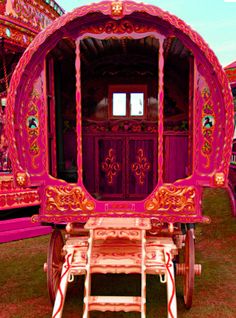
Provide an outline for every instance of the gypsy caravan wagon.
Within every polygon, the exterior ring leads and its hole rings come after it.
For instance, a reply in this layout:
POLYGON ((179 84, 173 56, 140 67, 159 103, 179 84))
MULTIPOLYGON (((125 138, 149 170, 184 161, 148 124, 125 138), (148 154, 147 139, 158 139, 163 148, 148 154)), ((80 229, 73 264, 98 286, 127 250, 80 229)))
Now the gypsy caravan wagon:
POLYGON ((54 306, 52 317, 61 317, 68 284, 77 275, 85 275, 84 308, 83 318, 88 317, 90 311, 137 311, 145 318, 146 291, 146 274, 159 275, 161 282, 167 284, 167 317, 177 317, 175 285, 175 274, 183 276, 184 301, 187 308, 191 308, 195 274, 201 274, 201 265, 195 263, 193 223, 209 222, 209 218, 202 214, 201 202, 203 187, 226 187, 233 133, 233 102, 227 79, 214 54, 199 35, 178 18, 154 6, 130 1, 105 1, 80 7, 58 19, 36 37, 21 59, 12 78, 8 100, 7 116, 11 158, 15 181, 23 188, 36 188, 40 198, 40 214, 33 217, 33 221, 53 225, 54 229, 49 243, 48 258, 45 268, 51 300, 54 306), (140 273, 141 288, 139 297, 116 296, 108 297, 91 295, 91 284, 94 273, 140 273), (178 259, 180 253, 184 253, 184 261, 178 259), (60 227, 65 227, 65 239, 63 233, 60 227))

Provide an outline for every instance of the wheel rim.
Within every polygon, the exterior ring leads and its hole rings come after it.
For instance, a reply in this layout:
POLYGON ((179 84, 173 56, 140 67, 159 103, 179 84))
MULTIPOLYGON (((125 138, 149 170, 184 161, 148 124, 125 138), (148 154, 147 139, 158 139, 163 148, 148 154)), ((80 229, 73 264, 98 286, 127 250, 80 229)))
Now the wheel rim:
POLYGON ((54 304, 56 294, 60 281, 62 267, 64 260, 64 256, 62 256, 62 249, 64 245, 64 241, 62 236, 61 231, 56 229, 52 233, 48 249, 47 262, 48 267, 47 272, 47 282, 48 290, 51 302, 54 304))
POLYGON ((185 256, 184 254, 185 270, 186 268, 184 279, 184 298, 185 308, 190 309, 192 305, 193 292, 194 288, 194 274, 195 254, 195 249, 193 235, 192 231, 188 230, 186 234, 185 247, 185 256))

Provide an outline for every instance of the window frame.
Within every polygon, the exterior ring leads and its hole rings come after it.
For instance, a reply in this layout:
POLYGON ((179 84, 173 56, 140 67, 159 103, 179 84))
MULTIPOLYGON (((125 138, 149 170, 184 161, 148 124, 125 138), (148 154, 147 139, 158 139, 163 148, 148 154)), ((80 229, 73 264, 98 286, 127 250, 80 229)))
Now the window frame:
POLYGON ((147 85, 145 84, 120 84, 118 85, 109 85, 108 99, 109 101, 108 114, 108 118, 111 119, 146 119, 147 113, 147 85), (144 95, 143 115, 139 116, 133 116, 131 115, 130 94, 132 93, 143 93, 144 95), (126 115, 122 116, 123 115, 113 115, 113 94, 116 93, 124 93, 127 95, 126 98, 126 115))

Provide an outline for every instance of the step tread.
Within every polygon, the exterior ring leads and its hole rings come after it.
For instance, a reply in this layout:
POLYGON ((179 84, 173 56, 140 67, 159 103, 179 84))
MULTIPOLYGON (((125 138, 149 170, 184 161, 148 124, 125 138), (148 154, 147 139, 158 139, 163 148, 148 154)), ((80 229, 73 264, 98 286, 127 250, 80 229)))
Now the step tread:
POLYGON ((110 304, 141 304, 141 297, 137 296, 90 296, 89 299, 89 303, 110 304))
MULTIPOLYGON (((107 311, 118 312, 122 311, 129 312, 141 312, 142 310, 142 298, 137 296, 90 296, 88 300, 88 305, 89 311, 100 311, 104 312, 107 311)), ((144 301, 146 301, 145 298, 144 301)))

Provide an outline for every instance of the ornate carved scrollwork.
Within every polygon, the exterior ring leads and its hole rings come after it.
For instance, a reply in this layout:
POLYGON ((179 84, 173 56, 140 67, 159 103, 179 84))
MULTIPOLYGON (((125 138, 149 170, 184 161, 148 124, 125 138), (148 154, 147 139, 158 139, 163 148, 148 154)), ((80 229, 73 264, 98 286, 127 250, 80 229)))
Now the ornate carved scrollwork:
POLYGON ((135 22, 128 20, 122 20, 114 21, 116 20, 111 20, 107 22, 89 26, 90 27, 87 26, 83 29, 82 27, 81 33, 89 33, 100 34, 104 33, 109 34, 113 33, 122 34, 127 34, 125 33, 131 34, 132 32, 139 33, 151 32, 156 30, 155 26, 143 24, 135 22))
POLYGON ((146 210, 151 211, 171 211, 180 213, 182 212, 195 213, 195 203, 196 191, 194 187, 190 187, 178 186, 170 185, 172 186, 163 186, 158 189, 155 193, 153 197, 145 202, 145 206, 146 210))
POLYGON ((95 203, 87 198, 84 191, 78 186, 74 187, 68 186, 48 186, 46 189, 46 207, 47 211, 59 210, 63 212, 66 211, 93 211, 95 207, 95 203))
POLYGON ((133 163, 131 167, 131 168, 134 173, 134 174, 137 179, 139 184, 142 185, 144 184, 144 181, 147 173, 150 169, 151 168, 151 164, 148 161, 147 157, 144 156, 144 152, 143 149, 139 148, 137 152, 137 162, 133 163))
POLYGON ((25 172, 17 172, 16 175, 16 182, 19 187, 23 187, 27 185, 28 176, 27 175, 25 172))
POLYGON ((213 137, 215 126, 216 118, 210 91, 208 87, 206 87, 202 90, 201 94, 204 101, 203 109, 202 114, 202 132, 204 139, 204 140, 201 151, 203 155, 206 159, 207 160, 206 164, 206 167, 209 167, 210 163, 210 157, 212 153, 213 147, 213 143, 214 139, 213 137))
POLYGON ((113 16, 121 16, 123 12, 123 3, 120 1, 115 1, 111 3, 111 11, 113 16))
POLYGON ((106 176, 108 179, 108 183, 111 184, 113 183, 113 178, 117 176, 117 175, 120 170, 120 164, 116 162, 115 150, 111 148, 110 148, 108 152, 108 155, 105 159, 103 163, 102 161, 102 170, 105 171, 106 175, 106 176))

